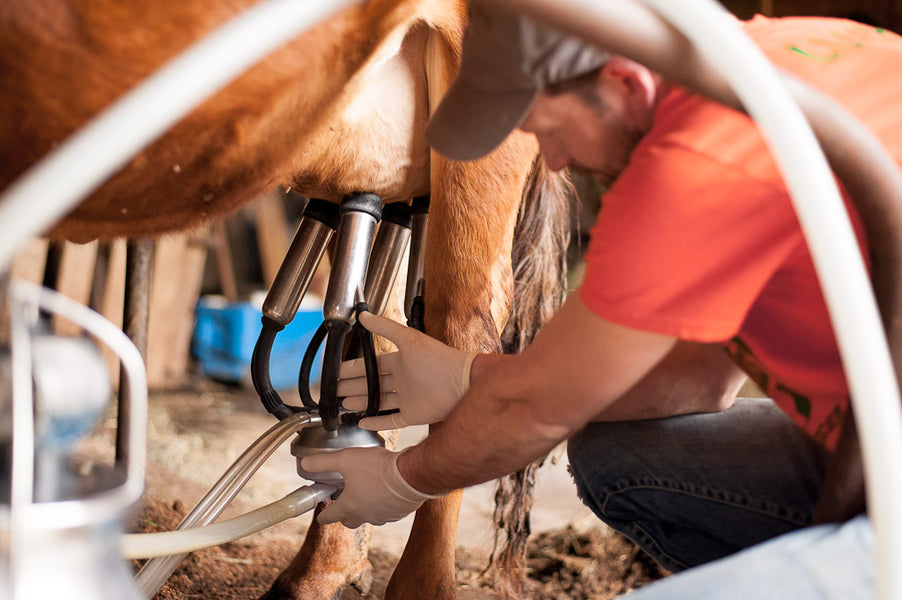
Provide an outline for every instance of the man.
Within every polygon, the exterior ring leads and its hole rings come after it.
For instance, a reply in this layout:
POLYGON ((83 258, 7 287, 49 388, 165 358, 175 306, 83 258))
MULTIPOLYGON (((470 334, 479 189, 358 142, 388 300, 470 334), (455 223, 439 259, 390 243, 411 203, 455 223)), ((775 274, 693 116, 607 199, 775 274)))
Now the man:
MULTIPOLYGON (((587 255, 586 280, 520 356, 466 355, 382 318, 362 314, 363 325, 395 342, 400 351, 382 358, 384 405, 401 408, 397 415, 364 420, 363 426, 376 429, 444 421, 425 441, 401 453, 356 449, 304 459, 309 471, 341 471, 347 487, 320 520, 353 526, 395 520, 416 509, 426 498, 513 472, 565 440, 579 494, 601 519, 629 536, 671 571, 712 563, 648 587, 635 598, 731 598, 870 597, 873 591, 869 528, 851 418, 847 418, 848 390, 819 284, 782 179, 754 125, 745 116, 681 89, 636 62, 603 53, 514 16, 473 4, 460 73, 431 121, 428 137, 437 150, 456 160, 472 160, 492 150, 514 127, 535 135, 548 166, 590 173, 609 186, 587 255), (773 399, 735 399, 746 372, 773 399)), ((902 155, 902 78, 902 37, 841 19, 756 19, 741 25, 777 65, 833 96, 874 131, 898 161, 902 155)), ((344 365, 340 392, 348 408, 362 408, 362 368, 354 362, 344 365)))

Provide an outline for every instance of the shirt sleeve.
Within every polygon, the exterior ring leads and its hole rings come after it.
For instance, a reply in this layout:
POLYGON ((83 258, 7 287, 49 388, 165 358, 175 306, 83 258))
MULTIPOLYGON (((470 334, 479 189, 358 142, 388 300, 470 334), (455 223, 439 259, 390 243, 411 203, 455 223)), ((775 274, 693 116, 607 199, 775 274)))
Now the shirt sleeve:
POLYGON ((586 257, 586 276, 579 293, 588 307, 598 315, 617 324, 700 342, 726 341, 737 333, 756 296, 790 254, 803 242, 796 217, 785 188, 771 180, 759 180, 740 169, 679 146, 639 146, 628 168, 603 198, 603 207, 594 228, 586 257))

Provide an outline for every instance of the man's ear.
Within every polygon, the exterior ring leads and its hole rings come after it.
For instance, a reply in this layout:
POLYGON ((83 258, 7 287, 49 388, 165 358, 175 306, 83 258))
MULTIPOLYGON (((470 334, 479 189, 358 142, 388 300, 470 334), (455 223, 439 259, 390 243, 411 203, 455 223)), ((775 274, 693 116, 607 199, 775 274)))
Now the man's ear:
POLYGON ((639 123, 643 123, 652 116, 659 82, 653 72, 643 65, 621 56, 614 56, 601 67, 599 74, 600 84, 612 86, 620 98, 627 117, 639 123))

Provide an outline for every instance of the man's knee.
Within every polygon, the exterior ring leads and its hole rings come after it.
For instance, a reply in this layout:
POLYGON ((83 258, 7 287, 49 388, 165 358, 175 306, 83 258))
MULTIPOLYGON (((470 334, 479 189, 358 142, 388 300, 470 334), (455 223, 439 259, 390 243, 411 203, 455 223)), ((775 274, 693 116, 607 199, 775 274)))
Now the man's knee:
POLYGON ((583 429, 567 441, 567 452, 569 464, 568 469, 574 481, 578 497, 598 516, 599 509, 595 493, 593 491, 592 479, 591 474, 597 471, 600 462, 593 452, 594 444, 593 435, 585 429, 583 429))
POLYGON ((631 475, 643 460, 639 459, 639 464, 636 463, 637 458, 644 454, 655 434, 647 431, 649 422, 636 421, 634 422, 597 422, 588 424, 568 441, 568 457, 572 466, 584 473, 589 473, 601 477, 611 474, 616 477, 619 473, 624 476, 631 475))
POLYGON ((614 442, 609 435, 605 435, 606 424, 596 423, 591 423, 569 439, 567 445, 567 453, 573 475, 579 485, 581 479, 585 479, 588 474, 603 470, 604 465, 610 464, 614 458, 613 453, 616 447, 620 447, 619 443, 614 442))
POLYGON ((571 438, 566 446, 570 465, 569 469, 576 485, 579 497, 597 514, 601 515, 604 491, 614 485, 624 477, 630 477, 634 472, 632 455, 635 442, 629 434, 631 429, 623 423, 590 423, 571 438))

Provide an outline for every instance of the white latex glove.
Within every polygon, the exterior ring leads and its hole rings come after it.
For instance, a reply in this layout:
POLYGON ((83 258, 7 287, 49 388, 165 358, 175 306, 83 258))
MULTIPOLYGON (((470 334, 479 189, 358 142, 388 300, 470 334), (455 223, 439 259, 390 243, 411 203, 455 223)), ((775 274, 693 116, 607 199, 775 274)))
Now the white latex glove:
MULTIPOLYGON (((401 428, 406 426, 429 424, 443 421, 452 410, 469 387, 471 364, 477 353, 457 350, 425 334, 386 318, 365 312, 358 316, 362 324, 371 332, 386 338, 398 346, 398 351, 378 356, 381 389, 380 410, 399 409, 399 413, 362 419, 359 427, 376 431, 401 428)), ((346 397, 342 405, 349 410, 362 411, 367 407, 365 366, 362 358, 341 363, 337 393, 339 397, 346 397)))
POLYGON ((325 452, 302 458, 301 468, 313 473, 337 471, 344 477, 344 488, 336 500, 320 513, 317 520, 322 524, 340 522, 349 528, 356 528, 365 523, 377 525, 397 521, 420 507, 425 500, 442 496, 421 493, 407 483, 398 470, 397 460, 401 453, 396 453, 380 448, 351 448, 333 452, 325 452))

